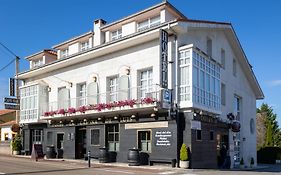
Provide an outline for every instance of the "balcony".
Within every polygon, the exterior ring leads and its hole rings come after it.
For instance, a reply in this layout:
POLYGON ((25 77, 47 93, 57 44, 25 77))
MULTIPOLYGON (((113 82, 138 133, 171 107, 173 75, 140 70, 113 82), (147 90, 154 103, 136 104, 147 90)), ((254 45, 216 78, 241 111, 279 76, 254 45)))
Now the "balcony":
POLYGON ((151 109, 159 105, 159 103, 161 100, 161 93, 163 89, 158 86, 160 85, 154 85, 150 87, 138 87, 126 89, 121 90, 113 92, 100 93, 95 95, 79 97, 75 98, 71 98, 67 100, 61 100, 41 105, 46 109, 41 108, 40 113, 40 118, 44 120, 49 120, 62 119, 66 117, 71 118, 76 118, 82 116, 88 117, 91 116, 99 116, 102 114, 103 116, 110 115, 118 115, 126 113, 140 112, 151 109))

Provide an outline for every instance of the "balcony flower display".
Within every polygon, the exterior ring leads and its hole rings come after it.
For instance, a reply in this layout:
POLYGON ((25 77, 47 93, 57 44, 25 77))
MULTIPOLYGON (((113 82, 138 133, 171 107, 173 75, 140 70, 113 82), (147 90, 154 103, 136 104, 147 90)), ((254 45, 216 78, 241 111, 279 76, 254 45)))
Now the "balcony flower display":
POLYGON ((80 106, 78 109, 79 112, 84 113, 85 113, 85 112, 87 109, 87 107, 85 106, 80 106))
POLYGON ((68 108, 67 112, 70 114, 72 114, 76 113, 76 109, 72 107, 68 108))
POLYGON ((141 100, 141 104, 151 104, 155 102, 155 100, 151 97, 147 97, 145 98, 144 98, 141 100))
POLYGON ((59 109, 57 112, 57 114, 65 115, 66 112, 65 109, 59 109))
POLYGON ((45 117, 49 117, 55 115, 55 114, 59 114, 64 115, 68 113, 69 114, 74 114, 77 112, 83 113, 83 115, 86 111, 90 111, 95 110, 99 112, 106 109, 110 110, 116 107, 123 107, 128 106, 133 108, 135 104, 152 104, 158 101, 151 97, 147 97, 140 100, 133 99, 127 100, 121 100, 116 102, 116 101, 108 103, 101 103, 93 105, 81 106, 78 108, 69 107, 67 110, 63 109, 60 109, 56 111, 48 111, 43 114, 45 117))

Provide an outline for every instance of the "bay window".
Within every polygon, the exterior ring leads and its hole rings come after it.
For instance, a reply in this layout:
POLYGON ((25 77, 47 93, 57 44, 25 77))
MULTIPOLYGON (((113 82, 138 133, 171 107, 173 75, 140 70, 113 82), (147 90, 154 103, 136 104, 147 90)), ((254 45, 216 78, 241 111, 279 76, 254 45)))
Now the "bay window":
POLYGON ((179 52, 179 76, 180 81, 179 88, 179 96, 181 102, 190 102, 185 104, 185 105, 189 104, 197 107, 202 107, 206 110, 210 109, 218 111, 220 110, 220 102, 221 94, 220 90, 221 86, 220 79, 220 69, 219 64, 214 61, 204 54, 198 48, 192 47, 183 46, 179 52))

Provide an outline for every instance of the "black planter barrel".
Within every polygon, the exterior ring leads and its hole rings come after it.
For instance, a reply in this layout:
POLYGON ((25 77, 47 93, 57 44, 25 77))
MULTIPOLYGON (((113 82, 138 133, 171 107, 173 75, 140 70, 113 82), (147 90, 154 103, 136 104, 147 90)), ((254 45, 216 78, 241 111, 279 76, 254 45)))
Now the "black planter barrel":
POLYGON ((56 158, 56 156, 55 147, 53 146, 47 146, 46 149, 46 156, 49 160, 51 158, 56 158))
POLYGON ((57 153, 58 151, 57 155, 58 153, 57 158, 63 158, 63 149, 57 149, 57 153))
POLYGON ((103 148, 99 148, 100 151, 99 156, 99 162, 102 163, 107 163, 108 161, 108 149, 104 147, 103 148))
POLYGON ((129 150, 128 155, 127 155, 129 166, 139 166, 140 164, 140 154, 138 149, 134 148, 130 149, 129 150))

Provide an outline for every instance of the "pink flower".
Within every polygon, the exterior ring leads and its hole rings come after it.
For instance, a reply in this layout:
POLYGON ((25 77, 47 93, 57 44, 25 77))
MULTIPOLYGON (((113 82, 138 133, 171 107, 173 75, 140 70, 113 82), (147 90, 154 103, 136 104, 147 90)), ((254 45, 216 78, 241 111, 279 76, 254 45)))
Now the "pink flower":
POLYGON ((50 115, 50 112, 44 112, 44 116, 47 117, 50 115))
POLYGON ((143 104, 151 104, 155 102, 155 100, 153 98, 149 97, 142 99, 141 102, 143 104))
POLYGON ((62 114, 63 115, 67 112, 63 109, 59 109, 57 112, 57 114, 62 114))
POLYGON ((76 109, 72 107, 68 108, 68 113, 71 114, 75 113, 76 111, 76 109))
POLYGON ((80 106, 78 109, 79 112, 84 113, 85 113, 86 109, 87 110, 86 106, 80 106))

